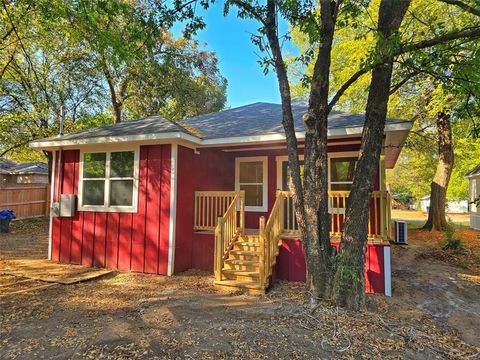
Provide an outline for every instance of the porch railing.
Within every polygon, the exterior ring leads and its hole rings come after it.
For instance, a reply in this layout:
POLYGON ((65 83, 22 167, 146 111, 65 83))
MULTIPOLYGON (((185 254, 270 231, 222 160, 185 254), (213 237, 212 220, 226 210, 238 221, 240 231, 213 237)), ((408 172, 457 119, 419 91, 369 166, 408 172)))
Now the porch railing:
POLYGON ((194 216, 194 230, 198 231, 204 230, 213 231, 217 223, 217 219, 225 214, 235 197, 240 192, 230 191, 195 191, 194 216))
POLYGON ((225 212, 223 215, 217 218, 217 223, 214 229, 215 239, 215 253, 214 260, 215 258, 214 271, 216 280, 221 281, 222 279, 222 271, 225 259, 228 257, 228 254, 237 238, 239 236, 243 234, 245 230, 244 225, 244 191, 236 192, 236 193, 225 212), (241 216, 237 216, 239 212, 241 216))
POLYGON ((265 217, 260 217, 259 226, 259 241, 260 245, 259 268, 259 272, 260 285, 264 287, 271 277, 279 251, 279 247, 281 243, 281 237, 283 230, 282 218, 284 198, 283 192, 277 190, 276 199, 268 219, 265 223, 265 217))
MULTIPOLYGON (((391 195, 386 191, 373 191, 370 203, 370 207, 368 227, 368 237, 370 241, 389 241, 391 234, 391 195)), ((329 191, 330 236, 341 236, 343 228, 346 207, 350 191, 329 191)), ((295 210, 292 197, 290 191, 283 191, 283 224, 283 232, 289 234, 298 234, 299 230, 295 215, 295 210)))

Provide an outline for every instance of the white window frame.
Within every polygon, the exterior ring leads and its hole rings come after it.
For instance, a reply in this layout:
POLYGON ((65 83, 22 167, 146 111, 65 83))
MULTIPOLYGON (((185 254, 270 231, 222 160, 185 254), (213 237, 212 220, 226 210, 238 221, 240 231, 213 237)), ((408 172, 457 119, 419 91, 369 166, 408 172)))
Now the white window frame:
MULTIPOLYGON (((139 147, 135 147, 133 148, 96 149, 85 149, 80 151, 80 155, 78 189, 78 211, 84 211, 108 212, 129 213, 136 213, 138 209, 138 193, 139 171, 139 147), (110 199, 110 180, 115 180, 116 178, 110 178, 110 154, 116 152, 127 152, 129 151, 134 152, 133 186, 132 202, 132 206, 123 206, 119 205, 111 206, 109 205, 110 199), (83 205, 83 173, 84 155, 87 153, 106 153, 105 178, 102 178, 105 183, 104 201, 104 205, 83 205)), ((119 179, 127 179, 125 178, 117 178, 119 179)))
MULTIPOLYGON (((263 184, 262 182, 263 190, 263 206, 245 206, 245 211, 250 212, 268 212, 268 156, 263 156, 259 157, 235 157, 235 191, 240 191, 240 164, 244 162, 256 162, 261 161, 263 165, 263 184)), ((256 182, 255 185, 259 185, 256 182)))
POLYGON ((356 157, 358 162, 359 155, 360 155, 359 151, 353 151, 349 152, 336 152, 328 153, 328 187, 329 191, 333 191, 331 189, 331 185, 334 184, 353 184, 353 181, 338 181, 332 182, 331 179, 331 171, 332 167, 331 162, 332 158, 338 159, 339 158, 349 158, 356 157))
MULTIPOLYGON (((287 161, 288 161, 288 156, 280 155, 281 156, 276 156, 277 172, 277 190, 282 190, 283 184, 283 163, 287 161)), ((299 160, 302 161, 304 160, 304 155, 299 155, 299 160)))

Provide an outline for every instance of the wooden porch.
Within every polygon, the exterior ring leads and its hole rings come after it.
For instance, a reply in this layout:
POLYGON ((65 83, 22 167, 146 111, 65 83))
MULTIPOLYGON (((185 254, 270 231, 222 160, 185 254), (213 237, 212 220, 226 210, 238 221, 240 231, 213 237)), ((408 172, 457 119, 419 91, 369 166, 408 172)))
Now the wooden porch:
MULTIPOLYGON (((260 216, 258 229, 246 229, 245 224, 245 195, 243 191, 199 191, 195 193, 194 226, 194 232, 209 232, 213 234, 215 239, 214 271, 216 285, 232 288, 244 288, 255 293, 264 293, 270 284, 282 239, 289 238, 299 238, 300 234, 295 215, 295 210, 292 197, 289 191, 277 191, 274 203, 267 216, 260 216)), ((391 195, 386 191, 373 191, 371 199, 368 230, 369 242, 380 243, 389 242, 391 230, 391 195)), ((340 237, 343 230, 344 214, 350 191, 329 191, 330 235, 332 239, 340 237)))

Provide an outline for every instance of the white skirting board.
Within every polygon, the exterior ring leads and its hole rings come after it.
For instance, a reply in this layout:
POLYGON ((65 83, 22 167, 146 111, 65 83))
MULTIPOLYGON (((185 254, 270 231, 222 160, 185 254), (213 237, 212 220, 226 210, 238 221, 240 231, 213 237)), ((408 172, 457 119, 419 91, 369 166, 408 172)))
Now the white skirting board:
POLYGON ((391 278, 391 250, 390 246, 384 246, 384 273, 385 289, 384 294, 385 292, 385 296, 391 297, 392 295, 391 278))

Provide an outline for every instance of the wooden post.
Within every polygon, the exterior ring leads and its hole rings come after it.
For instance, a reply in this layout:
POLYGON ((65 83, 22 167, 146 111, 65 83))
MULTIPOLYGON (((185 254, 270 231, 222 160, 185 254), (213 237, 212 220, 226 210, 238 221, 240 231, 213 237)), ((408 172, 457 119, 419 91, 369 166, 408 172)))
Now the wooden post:
POLYGON ((223 247, 224 249, 223 243, 224 239, 224 222, 223 217, 218 217, 217 226, 215 233, 215 249, 214 254, 215 260, 214 258, 215 264, 215 281, 221 281, 222 279, 223 258, 224 254, 223 247))
POLYGON ((45 212, 45 216, 50 216, 50 195, 51 197, 50 190, 50 186, 47 185, 46 190, 46 197, 45 212))
POLYGON ((384 201, 383 202, 385 193, 382 191, 379 192, 380 212, 380 234, 382 241, 386 241, 386 226, 385 228, 386 223, 385 218, 386 220, 386 207, 384 201))
POLYGON ((259 251, 260 249, 259 260, 259 278, 260 284, 263 288, 265 284, 265 217, 261 215, 259 222, 259 242, 260 246, 259 251))
POLYGON ((240 234, 243 235, 245 234, 245 191, 241 190, 243 191, 240 191, 240 234))
POLYGON ((279 216, 278 214, 279 220, 279 229, 281 235, 284 231, 284 214, 283 216, 284 208, 284 201, 283 194, 281 191, 277 190, 276 193, 277 201, 279 201, 279 216))

